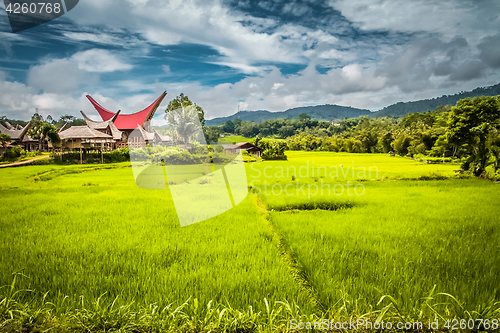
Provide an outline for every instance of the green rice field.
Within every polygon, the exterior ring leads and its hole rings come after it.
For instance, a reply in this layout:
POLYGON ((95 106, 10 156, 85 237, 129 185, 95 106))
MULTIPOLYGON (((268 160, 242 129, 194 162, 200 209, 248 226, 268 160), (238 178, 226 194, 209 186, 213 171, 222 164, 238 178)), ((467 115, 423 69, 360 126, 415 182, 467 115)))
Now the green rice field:
POLYGON ((499 318, 500 245, 500 184, 485 180, 456 178, 454 171, 459 166, 450 164, 429 164, 383 154, 358 154, 319 152, 287 152, 288 160, 246 163, 249 194, 238 206, 211 219, 185 227, 180 227, 169 190, 142 189, 136 185, 129 163, 67 166, 49 165, 0 169, 0 286, 0 318, 4 324, 48 328, 66 322, 77 331, 179 331, 266 331, 291 331, 288 322, 294 318, 357 318, 423 320, 455 318, 499 318), (167 317, 153 317, 157 308, 169 312, 167 317), (181 316, 173 310, 178 307, 184 309, 181 316), (143 323, 133 329, 130 323, 143 323), (29 320, 18 313, 29 313, 29 320))
POLYGON ((219 138, 219 143, 225 144, 229 144, 241 142, 246 142, 250 140, 250 138, 247 138, 240 135, 230 135, 223 137, 219 138))

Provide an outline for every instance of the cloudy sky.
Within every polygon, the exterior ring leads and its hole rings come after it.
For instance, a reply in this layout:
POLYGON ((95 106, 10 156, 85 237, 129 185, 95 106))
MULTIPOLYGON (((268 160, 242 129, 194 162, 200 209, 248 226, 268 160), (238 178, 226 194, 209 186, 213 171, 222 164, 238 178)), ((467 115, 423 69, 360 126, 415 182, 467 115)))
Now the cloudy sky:
POLYGON ((0 115, 28 120, 37 107, 41 114, 57 118, 64 114, 79 116, 79 109, 93 116, 98 115, 84 96, 88 93, 109 110, 128 113, 145 108, 165 90, 169 93, 160 108, 165 108, 169 100, 183 92, 204 109, 208 119, 233 114, 239 110, 260 110, 281 111, 292 107, 323 104, 336 104, 376 110, 396 102, 430 98, 500 83, 500 0, 412 0, 331 0, 275 1, 223 0, 216 1, 176 0, 82 0, 73 10, 52 22, 18 33, 12 34, 4 5, 0 3, 0 115))

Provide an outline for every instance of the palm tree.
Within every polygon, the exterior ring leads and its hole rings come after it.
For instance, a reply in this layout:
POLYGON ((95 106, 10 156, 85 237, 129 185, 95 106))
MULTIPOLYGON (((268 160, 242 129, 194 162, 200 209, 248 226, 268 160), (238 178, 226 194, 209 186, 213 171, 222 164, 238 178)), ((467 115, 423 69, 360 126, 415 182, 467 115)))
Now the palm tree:
POLYGON ((197 109, 194 105, 190 105, 185 107, 183 105, 181 108, 169 111, 165 116, 165 120, 166 119, 171 130, 175 131, 183 140, 186 145, 188 143, 203 131, 200 123, 197 109))

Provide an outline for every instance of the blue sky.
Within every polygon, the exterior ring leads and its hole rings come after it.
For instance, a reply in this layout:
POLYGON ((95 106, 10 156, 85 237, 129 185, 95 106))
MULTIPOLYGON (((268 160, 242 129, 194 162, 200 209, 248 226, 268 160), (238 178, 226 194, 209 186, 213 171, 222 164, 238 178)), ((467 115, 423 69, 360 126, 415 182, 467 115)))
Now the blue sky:
POLYGON ((96 113, 84 95, 89 94, 105 107, 127 113, 144 108, 165 90, 169 93, 160 108, 165 108, 169 100, 183 92, 204 109, 207 118, 229 115, 239 110, 260 110, 281 111, 293 107, 323 104, 336 104, 376 110, 396 102, 430 98, 500 83, 500 0, 411 1, 381 0, 281 1, 244 1, 81 0, 75 8, 62 17, 43 25, 15 34, 11 32, 4 6, 0 3, 0 115, 27 120, 37 108, 42 115, 56 117, 65 114, 79 116, 79 109, 96 118, 96 113))

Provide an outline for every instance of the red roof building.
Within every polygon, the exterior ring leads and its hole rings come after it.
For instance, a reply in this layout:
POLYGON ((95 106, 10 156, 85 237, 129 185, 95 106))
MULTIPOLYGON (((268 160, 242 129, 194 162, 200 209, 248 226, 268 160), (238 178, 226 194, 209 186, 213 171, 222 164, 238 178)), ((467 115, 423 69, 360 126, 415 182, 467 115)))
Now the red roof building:
MULTIPOLYGON (((151 105, 139 112, 131 114, 118 114, 114 121, 114 125, 120 130, 126 130, 130 131, 135 129, 139 127, 144 127, 146 122, 147 122, 153 118, 154 114, 164 98, 168 94, 164 91, 161 96, 156 99, 151 105)), ((107 121, 114 117, 116 114, 106 109, 100 105, 89 95, 86 96, 93 105, 97 111, 100 115, 103 121, 107 121)))

